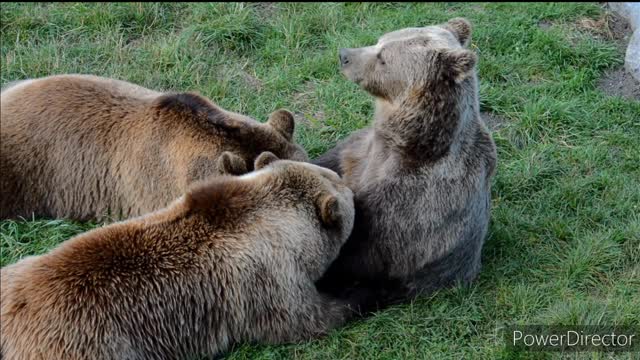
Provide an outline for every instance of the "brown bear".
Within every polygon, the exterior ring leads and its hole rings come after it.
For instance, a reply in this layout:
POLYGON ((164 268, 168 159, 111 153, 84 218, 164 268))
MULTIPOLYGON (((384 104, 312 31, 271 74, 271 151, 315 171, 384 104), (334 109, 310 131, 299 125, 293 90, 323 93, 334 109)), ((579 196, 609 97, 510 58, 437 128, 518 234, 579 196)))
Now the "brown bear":
POLYGON ((317 337, 342 324, 358 311, 358 303, 340 300, 318 292, 314 284, 337 256, 352 229, 354 216, 352 192, 334 172, 308 163, 281 160, 265 152, 256 159, 255 171, 241 176, 220 176, 197 183, 165 209, 93 230, 70 239, 44 255, 28 257, 1 269, 1 357, 12 360, 61 359, 184 359, 217 356, 237 343, 256 342, 272 344, 294 342, 317 337))
POLYGON ((468 283, 477 276, 481 263, 481 251, 487 232, 490 216, 490 185, 496 163, 496 146, 479 113, 477 76, 475 71, 476 55, 466 48, 470 41, 471 26, 465 19, 457 18, 440 25, 394 31, 381 37, 376 45, 354 49, 340 49, 342 73, 375 98, 375 119, 371 128, 360 130, 313 162, 319 165, 330 168, 341 174, 354 193, 356 217, 353 233, 338 258, 318 285, 326 291, 337 293, 355 283, 387 284, 388 280, 403 283, 409 297, 461 282, 468 283))
POLYGON ((282 109, 273 113, 265 125, 248 117, 222 109, 196 93, 160 93, 123 81, 87 75, 60 75, 15 83, 1 92, 0 161, 0 219, 22 217, 50 217, 82 220, 136 216, 164 207, 184 192, 190 183, 220 173, 242 174, 252 169, 253 160, 263 151, 270 151, 280 158, 307 161, 306 152, 293 141, 294 123, 292 114, 282 109))

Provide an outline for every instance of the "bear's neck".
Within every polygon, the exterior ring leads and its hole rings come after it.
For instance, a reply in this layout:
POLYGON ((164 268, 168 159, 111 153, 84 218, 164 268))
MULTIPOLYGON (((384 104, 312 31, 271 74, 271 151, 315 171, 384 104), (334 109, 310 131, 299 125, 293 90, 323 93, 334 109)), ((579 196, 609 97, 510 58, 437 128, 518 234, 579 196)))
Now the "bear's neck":
POLYGON ((471 119, 477 111, 477 102, 475 77, 465 81, 460 88, 450 91, 435 90, 411 93, 400 102, 393 103, 383 99, 376 99, 376 104, 374 128, 377 137, 382 138, 391 147, 416 161, 423 162, 434 162, 453 151, 457 151, 459 140, 464 129, 471 123, 471 119))

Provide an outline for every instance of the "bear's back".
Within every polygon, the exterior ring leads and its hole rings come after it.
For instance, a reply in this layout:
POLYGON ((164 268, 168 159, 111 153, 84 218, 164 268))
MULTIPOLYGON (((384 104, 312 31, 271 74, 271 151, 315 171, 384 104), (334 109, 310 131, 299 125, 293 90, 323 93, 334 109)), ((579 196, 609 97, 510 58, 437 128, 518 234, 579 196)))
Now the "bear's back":
POLYGON ((173 189, 177 162, 184 162, 184 152, 215 152, 216 148, 210 148, 211 139, 202 132, 196 136, 190 131, 182 132, 184 136, 175 136, 184 128, 193 128, 187 120, 172 122, 156 121, 155 114, 149 111, 154 101, 163 94, 127 82, 88 75, 60 75, 14 83, 2 91, 2 129, 1 133, 2 167, 2 218, 21 216, 65 217, 83 220, 105 217, 124 217, 143 213, 165 205, 179 193, 173 189), (145 192, 155 192, 153 197, 145 192))

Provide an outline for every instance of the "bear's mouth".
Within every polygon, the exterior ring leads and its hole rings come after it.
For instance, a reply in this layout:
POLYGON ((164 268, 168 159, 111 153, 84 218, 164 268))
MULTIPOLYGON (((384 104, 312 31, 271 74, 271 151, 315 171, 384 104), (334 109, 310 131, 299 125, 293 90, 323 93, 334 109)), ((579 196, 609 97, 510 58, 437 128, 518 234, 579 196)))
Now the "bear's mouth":
POLYGON ((349 69, 348 67, 342 66, 340 71, 343 76, 350 81, 360 86, 362 82, 363 82, 364 78, 363 76, 359 76, 349 69))

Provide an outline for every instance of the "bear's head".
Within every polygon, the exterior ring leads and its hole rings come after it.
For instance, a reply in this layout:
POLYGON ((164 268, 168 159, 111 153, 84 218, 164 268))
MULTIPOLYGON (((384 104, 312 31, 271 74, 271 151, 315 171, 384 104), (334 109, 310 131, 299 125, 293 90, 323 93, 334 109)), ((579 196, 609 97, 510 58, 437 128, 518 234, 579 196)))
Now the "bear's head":
POLYGON ((346 242, 353 228, 355 215, 353 195, 351 190, 335 172, 309 163, 280 159, 270 152, 264 152, 256 158, 253 166, 255 170, 241 176, 224 176, 205 180, 194 185, 185 197, 188 211, 203 213, 209 218, 224 222, 227 227, 239 227, 278 240, 283 249, 301 249, 304 253, 304 258, 312 263, 299 264, 307 269, 313 281, 318 280, 330 262, 336 258, 342 245, 346 242))
POLYGON ((181 131, 186 127, 191 130, 187 133, 189 137, 220 145, 220 150, 230 152, 219 159, 221 165, 220 169, 222 173, 237 174, 252 170, 253 162, 258 155, 265 151, 271 152, 283 159, 288 159, 298 161, 309 161, 308 156, 305 150, 295 142, 294 136, 295 124, 293 115, 288 111, 284 109, 277 110, 271 113, 267 121, 262 123, 248 116, 223 109, 205 97, 196 93, 188 92, 186 93, 167 93, 155 99, 150 107, 151 118, 164 121, 165 126, 181 131), (232 164, 238 158, 242 159, 246 164, 232 164), (228 154, 235 154, 237 158, 229 158, 228 154))
POLYGON ((465 47, 470 43, 471 27, 468 21, 462 18, 454 18, 443 24, 418 28, 408 28, 388 33, 382 36, 374 46, 340 49, 339 54, 342 73, 349 79, 377 98, 393 103, 405 97, 411 92, 442 88, 446 86, 458 86, 466 79, 473 78, 476 55, 465 47))
POLYGON ((218 108, 210 112, 207 120, 208 124, 214 124, 218 131, 224 136, 227 150, 237 155, 246 161, 246 169, 250 172, 253 168, 254 160, 264 151, 270 152, 282 159, 305 162, 309 161, 308 155, 302 146, 296 143, 294 137, 295 123, 293 114, 285 109, 280 109, 271 113, 267 121, 263 123, 259 122, 247 116, 218 108))
POLYGON ((255 172, 243 176, 248 177, 258 176, 263 172, 267 172, 268 176, 277 179, 275 188, 269 192, 288 209, 295 209, 295 220, 291 219, 284 225, 292 231, 297 232, 295 237, 317 245, 305 249, 307 259, 311 259, 315 264, 300 264, 306 267, 313 281, 317 281, 327 269, 328 264, 337 258, 339 250, 349 237, 353 228, 355 214, 353 193, 339 175, 332 171, 312 164, 287 160, 279 160, 273 153, 263 152, 256 160, 254 166, 255 172))
POLYGON ((307 210, 307 214, 313 214, 310 228, 322 229, 322 231, 340 235, 339 241, 345 241, 352 229, 354 214, 353 193, 340 176, 331 170, 309 163, 286 160, 281 160, 271 152, 264 152, 255 159, 254 167, 255 171, 244 176, 250 178, 258 176, 260 172, 267 172, 273 177, 279 178, 278 186, 282 193, 277 197, 283 201, 290 198, 292 207, 299 207, 305 204, 313 204, 307 210))

